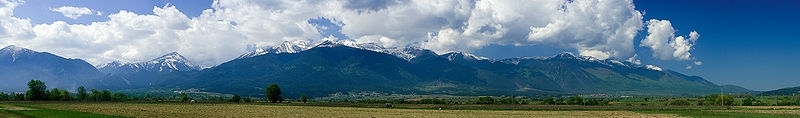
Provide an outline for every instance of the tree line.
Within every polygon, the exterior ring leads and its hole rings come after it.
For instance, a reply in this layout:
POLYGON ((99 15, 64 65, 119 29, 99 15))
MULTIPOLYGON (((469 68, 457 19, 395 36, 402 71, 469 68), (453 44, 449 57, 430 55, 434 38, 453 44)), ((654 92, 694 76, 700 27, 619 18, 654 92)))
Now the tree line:
MULTIPOLYGON (((66 89, 53 88, 48 90, 48 88, 44 82, 40 80, 32 80, 27 83, 29 89, 24 93, 10 93, 0 92, 0 101, 130 101, 134 100, 143 101, 149 101, 153 100, 158 101, 163 101, 167 98, 154 97, 149 94, 145 94, 144 96, 130 96, 120 92, 113 93, 108 90, 99 90, 95 89, 87 90, 85 87, 81 86, 77 88, 76 93, 71 93, 66 89)), ((264 100, 275 103, 282 102, 284 101, 280 88, 277 84, 270 84, 265 91, 267 95, 264 100)), ((238 95, 234 95, 230 98, 216 97, 202 97, 199 99, 219 102, 251 102, 256 101, 249 97, 242 97, 238 95)), ((173 100, 179 100, 183 102, 188 102, 195 99, 188 97, 190 96, 183 92, 179 94, 180 98, 173 98, 173 100)), ((304 93, 300 98, 300 102, 308 102, 307 96, 304 93)))
POLYGON ((85 87, 82 86, 78 87, 77 92, 75 96, 65 89, 51 88, 53 89, 48 90, 46 85, 43 81, 39 80, 32 80, 27 83, 29 89, 24 93, 8 93, 0 92, 0 100, 13 100, 44 101, 124 101, 128 99, 127 95, 120 93, 112 93, 108 90, 103 90, 101 91, 94 89, 87 91, 85 87))

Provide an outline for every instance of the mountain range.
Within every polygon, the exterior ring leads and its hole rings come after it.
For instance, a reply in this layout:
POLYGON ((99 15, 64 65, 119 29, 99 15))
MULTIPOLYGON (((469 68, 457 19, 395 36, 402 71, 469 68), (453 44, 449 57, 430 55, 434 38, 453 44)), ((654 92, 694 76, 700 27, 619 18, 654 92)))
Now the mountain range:
MULTIPOLYGON (((701 95, 719 92, 719 86, 700 77, 685 75, 674 71, 662 69, 654 65, 643 65, 610 59, 605 60, 565 53, 549 57, 526 57, 503 59, 493 59, 460 52, 451 52, 439 55, 432 51, 413 46, 386 48, 373 43, 357 43, 351 40, 322 41, 313 45, 306 41, 288 41, 276 46, 257 48, 235 59, 210 68, 201 69, 179 54, 173 52, 147 62, 130 63, 114 62, 96 68, 82 61, 85 69, 91 71, 89 75, 101 75, 91 79, 77 80, 78 84, 82 83, 96 87, 115 89, 199 89, 204 91, 251 96, 263 96, 265 86, 274 83, 280 85, 286 96, 297 96, 304 94, 315 97, 338 93, 357 92, 372 92, 392 94, 436 94, 459 95, 523 95, 527 96, 581 94, 658 95, 668 96, 681 95, 701 95)), ((749 92, 753 91, 736 86, 730 91, 726 85, 726 92, 749 92)), ((31 63, 15 63, 16 56, 11 53, 12 64, 22 65, 31 63)), ((15 75, 3 79, 27 80, 15 75)), ((39 59, 35 61, 71 60, 70 59, 39 59)), ((16 50, 20 47, 8 46, 4 50, 16 50)), ((0 57, 7 60, 5 52, 1 52, 0 57)), ((6 69, 1 72, 14 73, 6 69)), ((6 60, 0 59, 4 65, 6 60)))
POLYGON ((48 82, 47 87, 70 88, 77 88, 77 86, 89 84, 88 82, 94 81, 103 75, 100 72, 90 64, 80 59, 68 59, 46 52, 40 52, 12 45, 0 49, 0 90, 17 91, 22 91, 27 90, 27 82, 32 79, 36 79, 48 82))

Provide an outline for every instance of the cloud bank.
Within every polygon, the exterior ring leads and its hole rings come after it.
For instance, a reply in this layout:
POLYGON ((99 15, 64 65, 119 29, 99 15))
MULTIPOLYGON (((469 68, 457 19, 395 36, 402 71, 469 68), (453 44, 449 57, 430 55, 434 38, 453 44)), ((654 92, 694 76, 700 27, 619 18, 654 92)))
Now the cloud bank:
MULTIPOLYGON (((284 41, 305 40, 316 41, 343 38, 332 34, 340 34, 359 42, 374 42, 389 47, 411 45, 417 45, 440 52, 455 51, 469 52, 490 45, 511 45, 518 46, 551 45, 561 48, 578 50, 581 55, 604 59, 609 58, 626 59, 639 62, 635 57, 634 38, 644 27, 643 14, 636 10, 632 0, 595 1, 591 0, 515 1, 431 0, 399 0, 377 1, 347 0, 320 1, 298 0, 214 0, 211 9, 206 9, 198 17, 189 17, 170 5, 153 7, 154 14, 140 14, 124 11, 108 14, 108 20, 89 24, 71 24, 60 20, 49 24, 30 24, 30 20, 13 17, 13 9, 23 2, 0 0, 0 22, 4 26, 0 31, 0 45, 15 45, 58 54, 66 57, 86 59, 90 63, 98 65, 116 60, 126 62, 145 61, 165 53, 176 51, 199 64, 211 66, 230 60, 247 51, 248 47, 276 45, 284 41), (330 26, 315 24, 319 20, 329 22, 330 26)), ((647 22, 648 36, 641 45, 654 50, 653 56, 664 59, 687 60, 691 58, 690 49, 700 35, 693 31, 687 40, 681 36, 674 37, 674 30, 667 20, 653 20, 647 22)), ((87 12, 81 7, 67 7, 79 10, 64 10, 52 9, 74 19, 91 13, 91 9, 87 12)))

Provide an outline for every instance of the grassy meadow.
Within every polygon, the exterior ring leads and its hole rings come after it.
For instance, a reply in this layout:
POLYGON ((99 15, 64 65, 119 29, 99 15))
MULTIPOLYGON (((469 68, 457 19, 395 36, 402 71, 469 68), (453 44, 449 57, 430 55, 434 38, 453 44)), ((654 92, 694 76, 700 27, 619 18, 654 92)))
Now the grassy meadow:
POLYGON ((331 103, 280 103, 276 104, 268 103, 152 103, 130 102, 7 102, 0 105, 0 117, 382 117, 459 117, 463 118, 480 117, 776 117, 800 117, 800 107, 772 107, 768 106, 750 107, 718 107, 696 106, 629 106, 621 105, 599 106, 551 105, 445 105, 423 104, 398 104, 393 108, 382 108, 382 104, 353 104, 331 103))

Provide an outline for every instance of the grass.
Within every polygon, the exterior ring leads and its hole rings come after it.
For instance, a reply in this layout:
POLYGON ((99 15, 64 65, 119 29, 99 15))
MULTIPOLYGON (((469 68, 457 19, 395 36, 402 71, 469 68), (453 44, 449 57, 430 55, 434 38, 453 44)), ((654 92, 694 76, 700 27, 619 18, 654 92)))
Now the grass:
POLYGON ((28 106, 12 105, 4 104, 0 104, 0 117, 7 118, 51 118, 58 117, 81 118, 121 118, 121 116, 115 116, 99 114, 95 114, 86 112, 82 112, 67 110, 59 110, 44 108, 35 108, 28 106))
POLYGON ((0 117, 3 118, 25 118, 25 116, 21 114, 16 113, 5 110, 0 110, 0 117))
POLYGON ((382 108, 382 104, 332 103, 281 103, 277 104, 267 103, 143 103, 121 102, 38 102, 36 103, 13 103, 0 104, 0 107, 7 106, 35 109, 37 110, 0 110, 0 117, 53 117, 54 113, 58 117, 115 117, 119 116, 128 117, 469 117, 609 117, 742 117, 800 117, 800 107, 782 107, 778 108, 768 107, 733 107, 703 106, 671 106, 659 105, 647 106, 635 105, 631 106, 623 105, 599 106, 544 105, 444 105, 422 104, 395 104, 396 108, 382 108))
POLYGON ((594 111, 588 110, 541 111, 521 110, 454 110, 420 109, 374 108, 352 107, 299 106, 276 104, 198 104, 176 103, 44 103, 42 104, 30 104, 38 107, 77 111, 124 116, 139 117, 675 117, 678 115, 664 114, 645 114, 622 110, 594 111))
MULTIPOLYGON (((800 117, 800 115, 796 114, 772 114, 754 113, 732 112, 722 112, 714 110, 708 110, 688 109, 672 109, 668 110, 635 110, 635 112, 653 114, 676 114, 680 116, 692 117, 709 118, 741 118, 745 117, 756 118, 777 118, 796 117, 794 118, 800 117)), ((795 111, 796 113, 800 113, 799 111, 795 111)), ((744 110, 746 109, 741 109, 744 110)))

